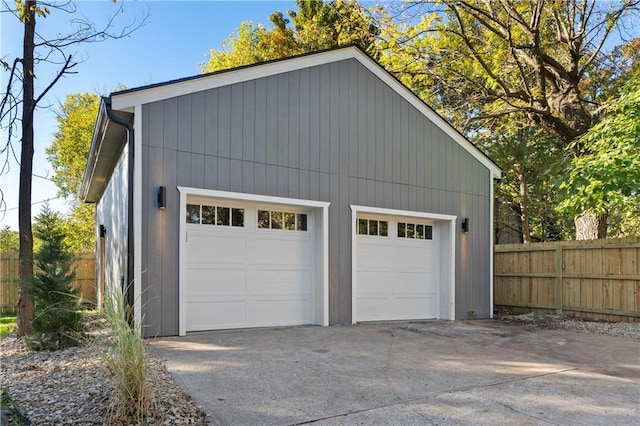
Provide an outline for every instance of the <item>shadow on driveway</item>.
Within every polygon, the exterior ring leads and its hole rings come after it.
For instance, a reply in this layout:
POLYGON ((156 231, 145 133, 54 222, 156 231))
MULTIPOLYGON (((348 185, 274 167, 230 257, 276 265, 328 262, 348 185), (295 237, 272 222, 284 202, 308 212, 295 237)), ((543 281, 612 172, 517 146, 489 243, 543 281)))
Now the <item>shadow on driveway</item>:
POLYGON ((373 323, 351 326, 273 328, 192 333, 184 337, 158 338, 151 342, 152 350, 166 365, 178 383, 208 413, 211 424, 234 425, 264 424, 287 425, 312 423, 317 425, 438 424, 509 424, 615 425, 638 424, 640 413, 640 342, 614 337, 547 330, 489 320, 454 322, 411 322, 373 323))

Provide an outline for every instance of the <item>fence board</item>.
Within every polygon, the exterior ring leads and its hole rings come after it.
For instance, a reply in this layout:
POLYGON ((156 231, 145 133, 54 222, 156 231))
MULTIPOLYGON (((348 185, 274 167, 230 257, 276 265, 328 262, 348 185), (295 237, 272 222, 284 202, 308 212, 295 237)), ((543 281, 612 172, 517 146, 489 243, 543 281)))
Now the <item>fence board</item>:
POLYGON ((558 312, 567 312, 587 318, 620 321, 640 321, 640 238, 636 238, 509 245, 497 245, 495 251, 494 303, 499 309, 546 311, 553 308, 558 312))
MULTIPOLYGON (((18 289, 18 275, 19 267, 18 253, 0 253, 0 312, 15 312, 18 301, 19 292, 18 289)), ((85 303, 95 303, 95 257, 94 253, 81 253, 77 255, 76 260, 73 266, 76 268, 76 277, 72 286, 80 291, 80 295, 85 303)))

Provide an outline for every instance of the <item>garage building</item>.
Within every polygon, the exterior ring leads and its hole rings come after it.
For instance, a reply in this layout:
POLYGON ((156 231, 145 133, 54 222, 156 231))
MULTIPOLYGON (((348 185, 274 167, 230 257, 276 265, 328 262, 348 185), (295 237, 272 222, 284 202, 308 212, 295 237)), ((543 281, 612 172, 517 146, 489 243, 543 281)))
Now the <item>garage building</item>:
POLYGON ((492 315, 493 184, 500 176, 499 167, 358 47, 346 47, 112 93, 102 100, 82 189, 84 201, 96 203, 97 272, 99 293, 124 287, 147 336, 183 335, 189 331, 312 324, 325 325, 384 320, 484 318, 492 315))

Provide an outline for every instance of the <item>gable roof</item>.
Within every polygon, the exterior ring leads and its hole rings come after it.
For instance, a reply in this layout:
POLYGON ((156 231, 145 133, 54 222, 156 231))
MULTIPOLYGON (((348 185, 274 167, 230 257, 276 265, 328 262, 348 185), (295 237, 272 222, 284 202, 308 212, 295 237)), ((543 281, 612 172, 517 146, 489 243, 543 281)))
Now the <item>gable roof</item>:
MULTIPOLYGON (((501 178, 501 170, 494 162, 413 92, 387 71, 377 62, 357 46, 347 46, 311 53, 205 74, 140 87, 112 93, 110 97, 112 110, 132 114, 136 106, 243 82, 288 72, 350 59, 355 59, 402 97, 487 168, 497 180, 501 178)), ((98 119, 98 124, 108 120, 105 109, 101 107, 98 119)), ((93 143, 104 141, 105 137, 98 138, 94 137, 93 143)), ((90 156, 88 166, 98 160, 90 156)), ((101 152, 92 146, 92 152, 101 152)), ((91 177, 85 172, 85 178, 91 177)))
POLYGON ((113 93, 111 96, 114 110, 132 112, 135 105, 144 104, 255 79, 348 59, 355 59, 384 82, 430 120, 491 171, 495 178, 501 178, 501 170, 495 163, 430 107, 420 98, 392 75, 360 48, 356 46, 348 46, 295 56, 207 74, 190 77, 113 93))

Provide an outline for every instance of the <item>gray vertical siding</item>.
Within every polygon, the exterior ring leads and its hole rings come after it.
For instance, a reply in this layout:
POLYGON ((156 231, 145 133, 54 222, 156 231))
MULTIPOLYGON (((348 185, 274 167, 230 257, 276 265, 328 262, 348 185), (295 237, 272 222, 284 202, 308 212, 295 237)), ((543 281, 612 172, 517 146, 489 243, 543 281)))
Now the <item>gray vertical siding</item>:
POLYGON ((146 336, 178 334, 178 245, 179 213, 177 185, 332 202, 329 213, 329 284, 330 324, 351 323, 351 217, 350 204, 447 214, 470 218, 471 230, 467 235, 456 231, 456 317, 463 318, 473 309, 480 317, 489 317, 489 171, 401 97, 355 60, 346 60, 143 105, 143 254, 143 301, 146 313, 146 336), (168 188, 167 209, 158 210, 155 194, 161 184, 168 188))
POLYGON ((96 207, 96 234, 98 234, 100 225, 104 225, 106 229, 105 244, 105 293, 120 289, 126 276, 127 264, 127 233, 128 179, 128 166, 127 147, 120 154, 109 181, 96 207))

